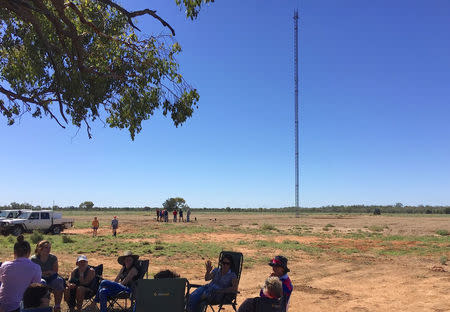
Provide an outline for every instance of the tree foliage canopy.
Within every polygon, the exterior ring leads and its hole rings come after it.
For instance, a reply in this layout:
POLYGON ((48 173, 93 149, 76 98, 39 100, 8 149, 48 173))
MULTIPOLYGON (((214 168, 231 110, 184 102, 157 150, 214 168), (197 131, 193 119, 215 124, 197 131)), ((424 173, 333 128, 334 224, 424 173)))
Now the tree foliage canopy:
POLYGON ((188 206, 183 198, 179 197, 175 197, 177 198, 170 198, 166 200, 163 204, 163 208, 167 209, 168 211, 172 211, 176 209, 180 209, 188 208, 188 206))
POLYGON ((79 206, 80 209, 90 210, 94 207, 94 203, 91 201, 86 201, 82 203, 79 206))
MULTIPOLYGON (((0 101, 0 111, 11 126, 23 113, 31 113, 33 117, 51 117, 62 127, 70 123, 78 127, 85 125, 90 138, 91 132, 90 124, 99 118, 109 126, 129 130, 132 140, 141 130, 142 121, 149 119, 157 109, 165 115, 169 114, 175 126, 180 125, 191 116, 199 100, 199 93, 187 83, 179 72, 179 66, 175 58, 181 51, 180 45, 172 39, 176 31, 153 10, 128 11, 113 0, 0 0, 0 92, 5 96, 0 101), (171 35, 151 35, 146 37, 138 35, 139 28, 134 24, 134 19, 143 15, 150 15, 170 31, 171 35)), ((174 0, 180 9, 185 11, 188 18, 195 19, 202 5, 215 0, 174 0)))

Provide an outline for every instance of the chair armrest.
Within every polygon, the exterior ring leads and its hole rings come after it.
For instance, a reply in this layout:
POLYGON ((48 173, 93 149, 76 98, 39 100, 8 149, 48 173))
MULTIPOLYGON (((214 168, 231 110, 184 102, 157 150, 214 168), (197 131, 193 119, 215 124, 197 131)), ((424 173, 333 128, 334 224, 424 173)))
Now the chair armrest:
POLYGON ((225 292, 218 290, 220 291, 216 291, 216 293, 225 294, 225 295, 230 294, 236 295, 241 293, 239 292, 241 291, 229 291, 225 292))

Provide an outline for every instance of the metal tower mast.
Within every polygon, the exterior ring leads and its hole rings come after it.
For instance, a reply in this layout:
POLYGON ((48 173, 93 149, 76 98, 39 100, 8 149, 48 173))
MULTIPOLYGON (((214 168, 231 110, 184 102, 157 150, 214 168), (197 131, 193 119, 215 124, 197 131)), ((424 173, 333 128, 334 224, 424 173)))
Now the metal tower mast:
POLYGON ((294 12, 294 47, 295 51, 294 64, 294 70, 295 92, 295 207, 299 209, 299 142, 298 111, 299 107, 298 94, 298 17, 298 11, 297 8, 294 12))

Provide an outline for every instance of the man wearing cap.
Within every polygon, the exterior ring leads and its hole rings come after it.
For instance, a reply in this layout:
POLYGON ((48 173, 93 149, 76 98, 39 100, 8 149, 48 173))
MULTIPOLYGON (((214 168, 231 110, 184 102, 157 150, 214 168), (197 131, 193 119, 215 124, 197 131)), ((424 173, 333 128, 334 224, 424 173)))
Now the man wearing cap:
MULTIPOLYGON (((288 311, 290 295, 291 295, 293 288, 291 281, 287 273, 291 270, 286 266, 288 261, 286 257, 279 255, 272 259, 269 263, 273 270, 271 276, 275 276, 279 278, 282 284, 283 290, 283 295, 281 301, 282 311, 288 311)), ((259 296, 264 297, 263 291, 262 290, 259 296)))
POLYGON ((85 255, 81 255, 77 257, 76 265, 77 267, 73 270, 70 277, 69 282, 64 292, 64 298, 68 305, 71 312, 74 311, 76 305, 77 310, 80 311, 82 310, 82 305, 86 295, 90 292, 95 292, 94 287, 95 272, 93 268, 88 265, 88 260, 85 255))
POLYGON ((111 220, 111 225, 113 236, 116 237, 117 233, 118 225, 119 227, 119 222, 116 215, 115 217, 114 215, 112 222, 111 220))

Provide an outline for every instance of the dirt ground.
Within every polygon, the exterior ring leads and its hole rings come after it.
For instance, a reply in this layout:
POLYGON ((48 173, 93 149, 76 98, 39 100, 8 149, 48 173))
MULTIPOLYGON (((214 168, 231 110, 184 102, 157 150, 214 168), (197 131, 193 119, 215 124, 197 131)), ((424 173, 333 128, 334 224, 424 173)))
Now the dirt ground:
MULTIPOLYGON (((343 247, 351 247, 359 251, 349 254, 339 254, 323 252, 318 255, 299 250, 289 251, 290 277, 294 285, 289 311, 450 311, 450 266, 440 263, 439 258, 444 256, 450 259, 450 238, 444 242, 444 252, 439 254, 380 255, 366 250, 387 248, 383 244, 375 239, 361 240, 344 237, 339 234, 368 232, 370 228, 376 227, 384 235, 398 235, 415 237, 436 235, 438 229, 450 229, 450 217, 419 216, 309 215, 302 215, 298 219, 292 214, 217 214, 207 213, 194 215, 198 220, 192 224, 176 223, 178 227, 193 226, 204 226, 223 229, 217 232, 188 234, 179 233, 158 235, 158 239, 163 241, 222 242, 236 242, 234 250, 242 251, 245 257, 257 256, 261 251, 236 243, 242 241, 268 240, 276 242, 287 240, 296 241, 301 244, 323 243, 324 248, 343 247), (265 224, 273 225, 282 232, 260 234, 256 232, 228 230, 234 228, 256 229, 265 224), (308 235, 291 235, 285 231, 297 226, 308 229, 308 235), (327 232, 323 228, 331 224, 333 233, 327 232)), ((193 283, 200 283, 204 274, 203 259, 191 259, 180 254, 172 266, 170 261, 165 264, 153 260, 150 254, 142 257, 150 259, 150 275, 162 269, 172 269, 193 283)), ((240 293, 238 303, 244 302, 245 298, 257 296, 264 280, 271 272, 271 267, 264 263, 257 262, 248 268, 244 268, 239 287, 240 293)), ((119 215, 120 225, 119 236, 128 233, 137 233, 140 229, 157 224, 152 215, 119 215)), ((106 278, 113 278, 112 273, 120 270, 116 260, 101 255, 89 255, 91 264, 102 263, 110 270, 105 272, 106 278)), ((414 240, 393 241, 390 246, 406 248, 420 247, 421 242, 414 240)), ((99 216, 100 223, 105 225, 99 231, 99 235, 111 235, 108 227, 110 216, 99 216)), ((74 227, 64 233, 79 235, 90 235, 90 229, 74 227)), ((92 215, 75 216, 76 224, 92 220, 92 215)), ((65 254, 60 256, 60 262, 73 262, 74 255, 65 254)), ((155 243, 156 239, 143 237, 134 240, 155 243)), ((274 250, 265 256, 270 257, 283 251, 274 250)), ((229 307, 226 311, 233 311, 229 307)))

